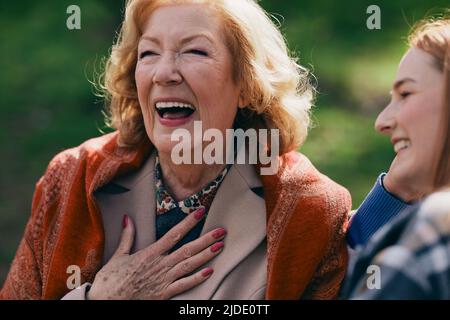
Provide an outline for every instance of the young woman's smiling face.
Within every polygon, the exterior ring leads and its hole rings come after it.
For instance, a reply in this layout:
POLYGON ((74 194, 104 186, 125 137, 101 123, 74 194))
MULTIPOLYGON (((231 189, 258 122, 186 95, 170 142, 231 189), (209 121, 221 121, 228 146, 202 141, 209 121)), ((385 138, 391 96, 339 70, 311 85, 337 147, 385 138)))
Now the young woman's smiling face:
POLYGON ((171 133, 178 128, 186 128, 193 135, 194 121, 202 121, 203 132, 209 128, 216 128, 225 133, 225 129, 232 128, 239 103, 240 89, 233 77, 233 67, 231 55, 226 45, 223 24, 210 8, 199 4, 189 4, 185 5, 169 5, 158 8, 151 14, 146 24, 138 46, 138 59, 135 75, 139 101, 142 111, 147 134, 159 152, 170 153, 177 141, 171 142, 171 133))
POLYGON ((400 182, 404 185, 420 185, 423 190, 431 189, 434 177, 433 164, 439 152, 437 148, 442 141, 440 127, 444 96, 444 76, 435 65, 433 56, 419 49, 412 48, 405 55, 400 63, 393 89, 391 102, 379 115, 375 124, 376 130, 390 137, 396 156, 389 170, 390 180, 400 182))

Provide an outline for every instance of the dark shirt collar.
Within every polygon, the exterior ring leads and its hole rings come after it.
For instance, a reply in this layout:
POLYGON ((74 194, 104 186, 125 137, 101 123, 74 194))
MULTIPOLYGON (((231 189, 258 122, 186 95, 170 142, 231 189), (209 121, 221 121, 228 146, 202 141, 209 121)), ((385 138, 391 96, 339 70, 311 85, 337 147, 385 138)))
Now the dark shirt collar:
POLYGON ((184 213, 188 214, 202 207, 208 211, 211 205, 219 187, 226 175, 231 165, 227 165, 221 173, 205 187, 198 192, 181 201, 177 202, 165 188, 162 179, 162 170, 160 165, 158 156, 156 156, 155 167, 156 198, 156 214, 158 215, 163 214, 177 207, 179 207, 184 213))

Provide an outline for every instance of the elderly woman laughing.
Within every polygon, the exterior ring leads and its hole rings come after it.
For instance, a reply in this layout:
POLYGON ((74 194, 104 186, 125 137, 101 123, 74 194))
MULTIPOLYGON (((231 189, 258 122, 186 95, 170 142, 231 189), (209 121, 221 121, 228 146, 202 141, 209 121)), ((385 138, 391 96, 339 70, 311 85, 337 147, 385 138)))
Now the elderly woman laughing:
MULTIPOLYGON (((109 121, 115 132, 87 141, 80 146, 57 155, 36 187, 30 220, 0 296, 9 299, 225 299, 284 299, 336 297, 347 265, 347 252, 344 236, 350 201, 348 192, 317 171, 306 157, 295 151, 306 138, 313 91, 309 84, 308 73, 290 57, 282 35, 262 8, 251 0, 185 1, 130 0, 127 4, 122 30, 106 67, 104 85, 109 95, 109 121), (178 128, 193 133, 196 121, 201 121, 202 130, 217 129, 224 134, 230 129, 277 131, 268 140, 278 139, 277 171, 270 175, 261 175, 262 163, 173 163, 174 133, 178 128)), ((205 148, 205 142, 195 142, 189 152, 205 148)), ((267 141, 256 141, 271 152, 267 141)), ((237 158, 242 149, 236 146, 234 154, 237 158)))

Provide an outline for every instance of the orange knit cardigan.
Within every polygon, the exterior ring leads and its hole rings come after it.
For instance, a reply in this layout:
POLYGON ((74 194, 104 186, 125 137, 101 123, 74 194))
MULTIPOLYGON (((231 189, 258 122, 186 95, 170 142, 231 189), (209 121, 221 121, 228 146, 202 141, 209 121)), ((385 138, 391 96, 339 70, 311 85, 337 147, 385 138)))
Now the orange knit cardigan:
MULTIPOLYGON (((80 146, 60 153, 50 163, 45 174, 37 183, 32 204, 32 213, 6 280, 0 292, 0 299, 59 299, 69 291, 66 285, 68 265, 81 265, 82 282, 92 282, 101 265, 104 243, 104 233, 100 212, 93 195, 94 191, 118 176, 127 174, 139 168, 153 148, 147 139, 137 147, 129 149, 117 145, 118 133, 114 132, 88 141, 80 146)), ((328 299, 336 297, 347 266, 347 251, 344 237, 347 225, 347 215, 351 206, 350 194, 345 189, 318 172, 306 157, 296 152, 281 155, 278 175, 262 176, 267 213, 268 266, 267 299, 328 299)))

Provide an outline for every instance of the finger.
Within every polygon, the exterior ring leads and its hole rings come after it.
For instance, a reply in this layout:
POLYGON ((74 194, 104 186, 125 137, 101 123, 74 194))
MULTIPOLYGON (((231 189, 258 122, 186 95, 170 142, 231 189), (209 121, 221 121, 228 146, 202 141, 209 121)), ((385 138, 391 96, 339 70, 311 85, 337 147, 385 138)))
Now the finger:
POLYGON ((114 255, 120 255, 129 254, 134 242, 135 230, 134 224, 132 220, 128 215, 124 215, 123 219, 122 224, 123 229, 120 242, 118 247, 114 255))
POLYGON ((167 257, 167 261, 170 266, 174 266, 182 261, 195 255, 205 249, 219 240, 223 239, 226 235, 226 230, 223 228, 217 228, 207 233, 199 238, 188 243, 184 245, 171 254, 167 257))
POLYGON ((169 298, 184 292, 200 284, 209 278, 213 272, 213 268, 205 268, 192 275, 178 280, 174 282, 167 287, 167 291, 169 298))
POLYGON ((162 237, 155 243, 159 254, 163 254, 171 249, 191 230, 196 226, 198 222, 202 220, 206 213, 204 208, 200 208, 190 214, 179 223, 171 229, 162 237))
POLYGON ((215 257, 222 252, 224 245, 223 241, 219 241, 195 255, 183 261, 178 264, 167 273, 168 278, 176 280, 181 278, 192 272, 200 267, 204 265, 215 257))

